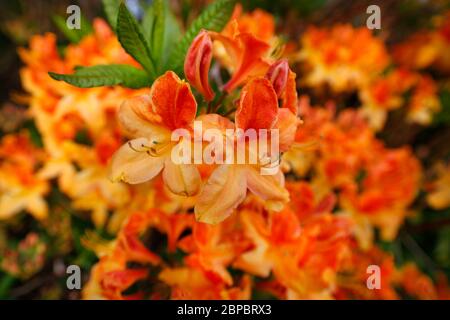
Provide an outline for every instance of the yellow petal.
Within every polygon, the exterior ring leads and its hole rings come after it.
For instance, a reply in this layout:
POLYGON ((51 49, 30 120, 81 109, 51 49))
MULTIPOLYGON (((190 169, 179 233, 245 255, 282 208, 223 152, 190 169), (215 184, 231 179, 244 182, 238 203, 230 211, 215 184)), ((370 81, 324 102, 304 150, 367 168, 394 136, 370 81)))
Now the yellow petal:
POLYGON ((289 201, 289 195, 288 191, 284 187, 284 177, 280 169, 275 175, 261 175, 260 171, 255 167, 247 166, 246 172, 247 184, 248 188, 250 191, 264 200, 275 210, 275 208, 277 212, 282 206, 280 205, 289 201))
POLYGON ((221 165, 212 173, 199 196, 198 201, 195 207, 195 212, 197 220, 207 223, 216 224, 226 219, 241 202, 245 199, 247 186, 246 181, 245 172, 241 167, 234 165, 221 165))
POLYGON ((149 140, 144 138, 138 138, 130 141, 122 146, 114 155, 111 160, 110 173, 110 178, 114 181, 123 181, 132 184, 137 184, 145 182, 156 176, 163 168, 165 158, 164 156, 156 157, 147 153, 147 147, 151 145, 149 140))
POLYGON ((165 183, 170 190, 174 193, 180 195, 188 196, 192 196, 198 193, 200 189, 201 183, 201 179, 200 174, 196 166, 192 164, 180 164, 178 165, 172 162, 169 156, 165 162, 165 167, 163 171, 163 178, 165 183))

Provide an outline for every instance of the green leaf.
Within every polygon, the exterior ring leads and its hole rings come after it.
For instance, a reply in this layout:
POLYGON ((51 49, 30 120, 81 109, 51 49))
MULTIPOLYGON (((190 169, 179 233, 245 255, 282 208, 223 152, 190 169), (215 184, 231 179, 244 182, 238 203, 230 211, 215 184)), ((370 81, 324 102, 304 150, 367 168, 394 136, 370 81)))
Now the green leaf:
POLYGON ((152 79, 154 79, 156 74, 154 64, 152 60, 148 44, 139 25, 134 17, 123 3, 121 3, 119 9, 117 24, 117 32, 119 40, 126 52, 130 54, 135 60, 141 64, 144 69, 148 72, 152 79))
POLYGON ((159 62, 163 51, 164 40, 165 24, 165 18, 166 14, 165 5, 163 0, 154 0, 152 7, 153 8, 154 16, 151 36, 150 39, 150 48, 152 55, 154 61, 159 62))
POLYGON ((9 292, 12 287, 17 280, 16 278, 11 275, 4 273, 5 274, 0 274, 0 299, 7 299, 9 295, 9 292))
POLYGON ((171 50, 181 37, 181 30, 177 20, 171 11, 169 5, 163 0, 155 0, 152 6, 148 7, 145 13, 143 20, 142 25, 146 39, 150 45, 150 50, 159 75, 168 69, 165 68, 171 50))
POLYGON ((141 88, 150 85, 150 79, 147 73, 143 70, 141 70, 129 65, 121 65, 118 64, 114 65, 98 65, 90 67, 85 67, 77 68, 74 74, 60 74, 49 72, 49 75, 54 79, 60 81, 64 81, 77 87, 84 88, 119 85, 130 88, 141 88))
POLYGON ((26 128, 28 130, 30 139, 31 141, 36 147, 41 148, 44 146, 43 141, 43 139, 40 132, 37 127, 35 122, 31 119, 24 123, 24 128, 26 128))
POLYGON ((57 15, 53 15, 52 19, 54 23, 60 32, 64 34, 64 35, 70 42, 74 43, 78 43, 81 39, 89 34, 91 34, 93 30, 91 25, 89 21, 82 15, 80 18, 80 29, 69 29, 67 26, 66 20, 64 17, 57 15))
POLYGON ((435 125, 450 124, 450 91, 444 90, 439 93, 439 97, 441 104, 441 110, 439 113, 435 114, 433 121, 435 125))
POLYGON ((121 0, 103 0, 103 7, 108 21, 111 26, 114 30, 116 30, 118 14, 119 10, 119 6, 121 2, 121 0))
POLYGON ((450 267, 450 226, 449 228, 448 226, 443 228, 437 232, 437 245, 436 245, 434 254, 436 258, 436 259, 441 265, 446 267, 450 267))
POLYGON ((183 73, 183 65, 186 54, 192 42, 199 32, 203 29, 220 32, 225 26, 231 17, 236 1, 237 0, 217 0, 206 8, 203 12, 191 25, 180 42, 175 47, 171 53, 169 58, 168 67, 179 74, 183 73))

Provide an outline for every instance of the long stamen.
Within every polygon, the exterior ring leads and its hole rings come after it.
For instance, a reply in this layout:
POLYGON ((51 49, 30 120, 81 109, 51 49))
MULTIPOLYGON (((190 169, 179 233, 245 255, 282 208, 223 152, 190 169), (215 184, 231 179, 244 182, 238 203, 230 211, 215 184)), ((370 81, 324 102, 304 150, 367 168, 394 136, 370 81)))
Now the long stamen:
POLYGON ((149 147, 147 151, 146 151, 149 155, 154 157, 158 157, 162 154, 166 152, 169 147, 170 149, 171 144, 170 142, 166 142, 168 143, 164 143, 157 146, 159 147, 149 147))

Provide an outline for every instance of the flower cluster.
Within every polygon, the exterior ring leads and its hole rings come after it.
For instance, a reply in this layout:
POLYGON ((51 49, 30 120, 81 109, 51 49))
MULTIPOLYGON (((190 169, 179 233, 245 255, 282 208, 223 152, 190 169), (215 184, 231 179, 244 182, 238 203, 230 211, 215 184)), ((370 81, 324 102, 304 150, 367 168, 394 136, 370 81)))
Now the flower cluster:
MULTIPOLYGON (((187 53, 184 70, 189 83, 182 80, 173 72, 169 71, 155 81, 147 94, 127 100, 122 104, 118 115, 119 121, 133 139, 125 143, 111 159, 111 179, 137 184, 150 180, 161 172, 164 183, 172 193, 183 196, 196 197, 194 210, 198 221, 215 224, 223 221, 245 200, 248 190, 265 201, 266 207, 279 211, 289 200, 289 195, 283 186, 283 175, 279 169, 270 175, 260 175, 260 169, 272 165, 266 158, 279 158, 279 154, 262 153, 258 147, 263 137, 259 135, 247 141, 245 134, 247 130, 279 129, 279 151, 286 151, 293 142, 298 123, 297 114, 298 110, 295 74, 290 69, 286 60, 271 61, 268 57, 270 44, 241 28, 237 19, 233 19, 221 34, 204 30, 195 38, 187 53), (229 95, 238 97, 230 112, 234 115, 234 122, 218 113, 198 113, 198 104, 193 94, 189 82, 208 101, 213 101, 214 94, 209 82, 209 71, 213 54, 214 42, 224 48, 225 54, 221 53, 219 58, 233 61, 233 71, 229 80, 223 87, 222 97, 229 95), (232 145, 242 142, 245 155, 257 154, 256 161, 251 164, 248 158, 240 164, 233 160, 224 164, 204 164, 200 167, 196 165, 198 158, 179 165, 173 155, 180 153, 184 145, 192 145, 197 142, 200 146, 202 155, 211 148, 217 158, 222 151, 228 159, 238 159, 237 148, 229 148, 219 151, 215 144, 232 145), (193 121, 198 121, 202 127, 219 132, 214 139, 195 130, 193 121), (175 143, 172 138, 173 130, 184 129, 192 134, 175 143), (243 134, 227 135, 227 129, 241 130, 243 134), (239 95, 235 93, 235 88, 241 88, 239 95)), ((266 139, 276 139, 272 135, 266 139)))
POLYGON ((391 240, 396 237, 398 228, 402 225, 405 218, 409 213, 409 207, 420 188, 421 176, 421 169, 419 161, 413 156, 410 149, 406 148, 390 149, 385 147, 370 128, 361 115, 354 111, 348 110, 336 116, 334 106, 330 105, 326 108, 314 108, 310 107, 305 97, 301 108, 305 121, 305 125, 299 129, 296 137, 297 147, 284 154, 286 163, 298 177, 311 176, 312 185, 317 195, 324 199, 332 194, 338 201, 343 214, 352 216, 356 224, 355 235, 363 247, 371 247, 373 237, 373 227, 380 228, 382 239, 391 240))
MULTIPOLYGON (((328 29, 311 28, 301 38, 302 48, 294 58, 305 64, 306 77, 302 80, 306 86, 317 88, 327 86, 337 93, 357 91, 359 96, 362 111, 372 128, 378 131, 384 127, 387 118, 388 112, 396 109, 405 108, 408 121, 423 125, 429 125, 432 121, 433 115, 440 111, 440 102, 437 95, 437 85, 430 76, 418 73, 415 69, 400 61, 411 61, 411 59, 398 58, 399 66, 393 66, 392 61, 398 61, 390 57, 384 43, 380 39, 373 36, 367 28, 354 28, 348 25, 339 25, 328 29)), ((446 51, 438 48, 434 51, 441 53, 446 51)))
MULTIPOLYGON (((401 111, 402 121, 427 126, 443 107, 438 97, 439 83, 425 68, 444 70, 449 26, 444 20, 437 30, 426 33, 427 42, 408 42, 395 48, 392 58, 384 42, 367 29, 338 24, 329 28, 309 27, 302 36, 299 48, 284 44, 275 30, 275 17, 260 9, 247 13, 238 4, 221 26, 195 30, 187 45, 183 61, 177 61, 173 68, 151 68, 152 61, 157 61, 155 50, 146 58, 115 34, 128 10, 122 4, 113 29, 102 19, 94 19, 93 32, 59 52, 55 34, 34 35, 28 48, 18 49, 25 66, 19 71, 26 94, 18 97, 29 105, 27 114, 37 128, 3 135, 0 142, 0 275, 5 273, 23 281, 50 267, 46 256, 56 251, 60 263, 69 252, 83 251, 74 262, 89 270, 89 279, 83 283, 82 298, 89 299, 243 299, 269 298, 286 299, 450 299, 446 275, 440 270, 429 274, 423 264, 400 260, 394 248, 416 244, 407 232, 418 227, 409 221, 422 219, 428 210, 438 214, 450 208, 450 166, 441 160, 430 170, 427 155, 419 157, 420 150, 411 145, 393 146, 383 136, 391 110, 401 111), (114 69, 114 77, 95 88, 91 79, 84 89, 57 80, 71 79, 100 78, 114 69), (374 291, 367 287, 368 266, 380 267, 381 287, 374 291), (38 232, 27 230, 14 244, 9 241, 23 225, 38 224, 38 232), (346 94, 352 94, 358 105, 344 104, 346 94), (129 72, 137 76, 132 86, 126 86, 129 72), (418 53, 407 47, 413 44, 423 46, 418 53), (331 94, 323 104, 316 96, 331 94), (72 78, 57 78, 73 72, 72 78)), ((146 48, 143 40, 137 48, 146 48)))

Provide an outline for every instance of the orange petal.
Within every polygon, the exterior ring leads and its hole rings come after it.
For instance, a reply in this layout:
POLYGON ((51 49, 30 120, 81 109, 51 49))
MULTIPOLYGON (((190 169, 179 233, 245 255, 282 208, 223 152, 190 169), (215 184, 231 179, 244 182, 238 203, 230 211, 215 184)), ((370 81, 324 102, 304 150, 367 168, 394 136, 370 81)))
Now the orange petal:
POLYGON ((276 243, 278 243, 294 241, 299 238, 301 232, 301 228, 296 214, 287 207, 281 212, 273 213, 271 217, 272 218, 271 225, 271 240, 276 243))
POLYGON ((122 238, 121 237, 121 242, 125 249, 127 254, 128 258, 133 261, 145 263, 149 263, 154 265, 159 264, 160 260, 159 256, 152 252, 147 249, 143 243, 139 240, 139 235, 135 234, 124 234, 122 238))
POLYGON ((278 114, 277 121, 274 126, 275 128, 279 129, 279 149, 281 153, 287 151, 294 142, 296 136, 297 128, 299 123, 299 119, 289 109, 285 108, 280 108, 278 114))
POLYGON ((271 46, 248 33, 242 33, 237 36, 237 40, 240 44, 240 50, 242 50, 241 58, 238 62, 237 67, 231 79, 223 88, 228 92, 230 92, 243 83, 250 77, 263 76, 269 68, 269 65, 263 58, 267 53, 271 46))
POLYGON ((118 270, 110 271, 104 274, 102 281, 102 286, 104 290, 116 292, 121 292, 130 287, 134 283, 139 280, 146 278, 149 272, 145 269, 133 269, 131 270, 118 270))
POLYGON ((164 128, 161 117, 152 111, 151 103, 149 97, 143 95, 131 98, 124 101, 121 106, 118 113, 118 118, 121 125, 128 135, 138 138, 143 137, 148 138, 152 138, 152 140, 161 141, 166 136, 170 136, 170 132, 164 128))
POLYGON ((291 112, 295 115, 299 114, 298 113, 298 96, 296 88, 296 75, 294 72, 290 71, 289 70, 289 74, 284 93, 282 97, 283 103, 282 102, 282 107, 291 110, 291 112))
POLYGON ((260 129, 268 129, 272 128, 277 118, 278 108, 278 103, 277 96, 269 80, 262 78, 258 78, 250 81, 242 90, 238 108, 236 112, 235 121, 238 128, 245 130, 249 128, 260 129))
POLYGON ((269 63, 265 61, 264 57, 266 56, 270 48, 270 45, 263 41, 257 39, 256 37, 249 33, 240 33, 238 23, 235 19, 229 23, 229 32, 225 33, 232 35, 227 35, 214 32, 210 32, 212 39, 221 43, 225 49, 228 56, 227 60, 229 61, 233 70, 233 74, 231 80, 223 87, 226 91, 230 92, 246 81, 251 77, 263 76, 267 71, 269 67, 269 63))
POLYGON ((214 97, 214 93, 209 84, 209 73, 212 57, 212 41, 207 31, 202 30, 192 43, 187 53, 184 68, 185 75, 189 82, 204 96, 207 101, 211 101, 214 97))
POLYGON ((235 127, 234 123, 227 118, 224 117, 217 114, 204 114, 199 116, 195 119, 202 122, 202 130, 205 131, 209 129, 218 129, 223 131, 227 129, 234 129, 235 127))
POLYGON ((245 199, 247 187, 245 174, 238 166, 230 165, 221 165, 214 171, 208 180, 199 196, 195 209, 195 214, 198 221, 212 224, 216 224, 226 219, 241 202, 245 199))
POLYGON ((163 123, 170 129, 188 127, 194 119, 197 111, 197 104, 188 84, 180 79, 174 72, 169 71, 160 77, 153 83, 150 94, 150 99, 154 113, 160 116, 163 123))

